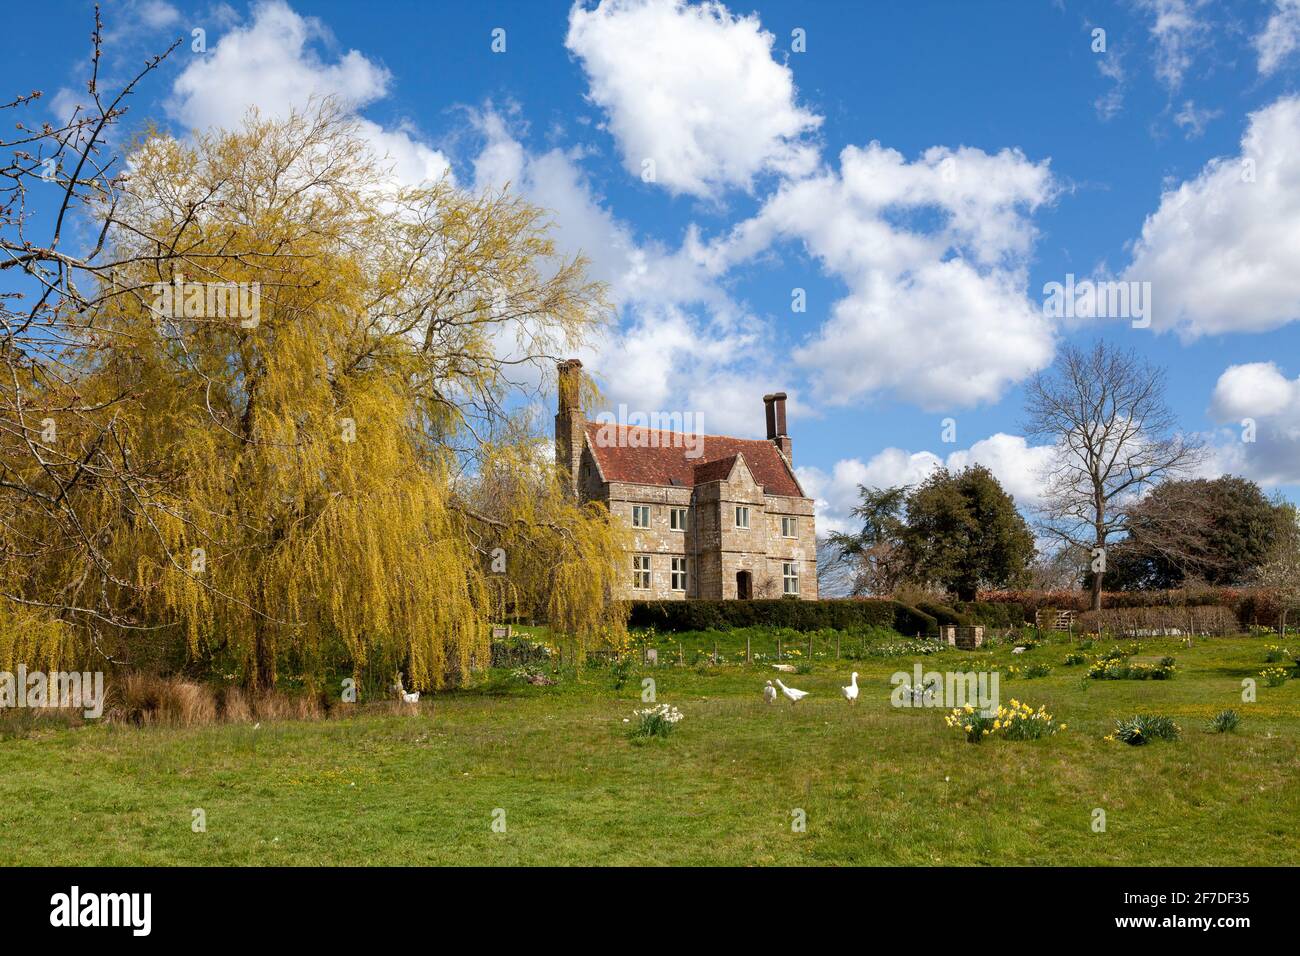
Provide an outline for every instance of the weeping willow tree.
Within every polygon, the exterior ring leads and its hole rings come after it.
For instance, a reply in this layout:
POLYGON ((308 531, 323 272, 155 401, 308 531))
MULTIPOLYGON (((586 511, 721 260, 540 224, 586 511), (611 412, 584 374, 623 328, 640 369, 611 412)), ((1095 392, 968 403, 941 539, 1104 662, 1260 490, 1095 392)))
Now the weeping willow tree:
MULTIPOLYGON (((530 437, 502 427, 524 368, 552 369, 607 313, 601 286, 586 280, 584 260, 558 256, 543 213, 508 192, 471 195, 444 181, 398 188, 349 120, 328 101, 279 121, 250 114, 240 130, 212 132, 185 143, 150 131, 129 155, 130 186, 110 235, 118 265, 83 339, 60 358, 75 369, 81 404, 112 409, 106 456, 130 465, 123 480, 89 480, 71 489, 103 566, 77 569, 75 555, 46 554, 22 587, 35 594, 81 575, 112 610, 94 627, 119 660, 183 659, 213 666, 232 661, 250 686, 271 687, 286 664, 313 682, 340 662, 357 670, 402 668, 410 687, 428 689, 455 683, 488 656, 488 622, 507 607, 535 609, 581 646, 622 636, 622 611, 613 597, 622 543, 604 512, 568 501, 553 473, 535 461, 530 437), (493 569, 498 548, 506 553, 505 573, 493 569)), ((36 510, 16 519, 24 533, 38 538, 44 517, 36 510)))
POLYGON ((590 613, 592 607, 614 607, 617 601, 615 576, 591 573, 591 556, 597 556, 602 570, 622 566, 631 543, 626 532, 609 521, 606 507, 597 501, 578 506, 567 495, 562 477, 553 460, 553 442, 529 440, 526 433, 515 440, 495 445, 461 495, 481 537, 477 546, 488 559, 488 586, 501 616, 546 620, 579 659, 588 648, 621 649, 628 639, 623 615, 614 613, 597 616, 590 613))

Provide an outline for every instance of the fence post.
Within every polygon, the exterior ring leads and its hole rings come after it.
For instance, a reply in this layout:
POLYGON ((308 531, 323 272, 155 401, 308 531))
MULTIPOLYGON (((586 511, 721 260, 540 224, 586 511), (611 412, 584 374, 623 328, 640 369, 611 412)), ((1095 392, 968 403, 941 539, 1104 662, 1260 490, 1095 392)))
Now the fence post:
POLYGON ((782 652, 781 641, 778 636, 776 644, 776 653, 778 664, 782 659, 782 652))
POLYGON ((841 655, 840 652, 840 632, 836 631, 835 643, 836 645, 836 659, 839 660, 841 655))
POLYGON ((748 633, 746 635, 746 664, 752 664, 751 647, 751 639, 748 633))

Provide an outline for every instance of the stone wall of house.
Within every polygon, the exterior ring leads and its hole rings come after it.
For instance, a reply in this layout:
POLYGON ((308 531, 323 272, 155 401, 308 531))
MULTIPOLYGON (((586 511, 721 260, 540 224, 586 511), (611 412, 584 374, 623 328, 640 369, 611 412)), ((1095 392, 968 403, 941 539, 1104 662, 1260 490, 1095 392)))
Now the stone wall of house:
MULTIPOLYGON (((738 465, 729 479, 704 483, 691 488, 613 482, 596 494, 630 530, 634 544, 632 554, 651 556, 651 588, 633 589, 633 555, 627 556, 627 599, 734 599, 738 597, 738 572, 749 571, 753 597, 780 597, 783 592, 783 563, 793 560, 799 567, 799 597, 809 600, 817 598, 814 509, 809 499, 766 495, 743 466, 738 465), (671 589, 671 557, 689 558, 688 590, 671 589), (688 507, 688 523, 685 531, 671 529, 670 510, 675 507, 688 507), (647 528, 632 528, 632 509, 639 504, 650 508, 650 522, 647 528), (796 518, 796 536, 783 537, 781 517, 796 518), (736 526, 736 507, 749 507, 749 528, 736 526)), ((582 469, 584 491, 593 481, 594 466, 582 469)))
POLYGON ((633 540, 633 548, 627 559, 628 590, 625 596, 630 599, 681 599, 700 596, 696 580, 696 531, 689 519, 686 531, 675 530, 670 527, 670 508, 683 507, 692 511, 692 489, 685 487, 672 487, 609 482, 606 502, 613 516, 628 528, 633 540), (651 588, 647 590, 632 588, 634 555, 651 555, 651 588), (675 556, 691 558, 687 591, 674 591, 671 586, 671 558, 675 556), (632 512, 635 505, 649 506, 651 523, 645 528, 632 528, 632 512))

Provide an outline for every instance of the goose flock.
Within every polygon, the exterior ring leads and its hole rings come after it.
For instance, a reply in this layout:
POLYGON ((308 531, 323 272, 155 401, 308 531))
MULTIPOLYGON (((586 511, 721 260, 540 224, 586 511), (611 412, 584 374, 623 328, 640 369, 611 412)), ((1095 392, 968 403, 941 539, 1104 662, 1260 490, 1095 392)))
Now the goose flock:
MULTIPOLYGON (((809 692, 785 685, 779 678, 774 681, 768 680, 763 689, 763 696, 766 703, 771 704, 776 703, 777 689, 793 704, 808 696, 809 692)), ((849 685, 840 687, 842 695, 851 705, 857 702, 860 689, 857 682, 858 672, 852 672, 849 685)))

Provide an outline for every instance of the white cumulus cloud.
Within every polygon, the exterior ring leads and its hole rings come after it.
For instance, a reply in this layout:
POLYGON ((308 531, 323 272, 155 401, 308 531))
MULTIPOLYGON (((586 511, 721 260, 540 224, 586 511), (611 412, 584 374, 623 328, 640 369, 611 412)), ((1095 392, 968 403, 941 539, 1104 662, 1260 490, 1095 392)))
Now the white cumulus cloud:
POLYGON ((1152 326, 1159 329, 1176 329, 1184 338, 1231 332, 1259 332, 1274 329, 1300 318, 1300 97, 1284 97, 1250 116, 1239 157, 1214 159, 1194 178, 1163 194, 1158 208, 1145 222, 1125 278, 1152 283, 1152 326))
POLYGON ((761 437, 765 428, 761 393, 785 388, 790 394, 789 412, 792 422, 802 413, 798 395, 770 347, 774 337, 766 323, 732 300, 709 269, 705 249, 690 231, 677 249, 637 237, 631 227, 614 215, 582 170, 582 151, 553 148, 537 153, 530 151, 512 129, 509 117, 489 107, 472 116, 484 142, 473 163, 475 188, 500 188, 507 185, 550 213, 556 245, 564 255, 587 255, 592 277, 607 283, 617 314, 613 323, 576 355, 600 382, 610 410, 623 403, 632 411, 688 412, 704 432, 761 437))
MULTIPOLYGON (((358 110, 386 95, 391 78, 388 70, 353 49, 329 62, 315 47, 331 37, 320 20, 300 15, 281 0, 268 0, 253 6, 251 22, 230 28, 206 54, 194 58, 175 80, 167 109, 174 118, 193 129, 236 128, 253 105, 265 116, 283 117, 292 110, 305 108, 313 98, 333 97, 349 109, 358 110)), ((450 167, 445 157, 402 128, 386 129, 365 118, 360 119, 362 132, 378 156, 389 161, 399 182, 414 183, 441 177, 450 167)))
POLYGON ((815 373, 815 396, 829 404, 847 404, 874 393, 889 392, 930 410, 998 400, 1006 387, 1049 364, 1054 350, 1054 332, 1040 305, 1027 297, 1027 262, 1036 234, 1029 213, 1052 199, 1055 187, 1046 162, 1034 163, 1014 149, 992 154, 977 149, 933 147, 913 162, 875 142, 865 148, 847 147, 841 154, 840 170, 784 185, 754 218, 738 226, 715 250, 720 262, 733 262, 757 255, 779 240, 798 240, 849 288, 848 295, 829 307, 830 318, 793 353, 797 364, 815 373))
POLYGON ((943 457, 931 451, 911 452, 893 447, 884 449, 865 462, 856 458, 838 460, 829 473, 813 466, 795 469, 803 487, 817 502, 819 532, 856 530, 849 511, 859 503, 859 486, 879 488, 919 484, 940 467, 959 470, 978 464, 988 468, 1024 512, 1042 501, 1044 474, 1054 455, 1054 449, 1048 445, 1030 446, 1024 437, 1000 432, 971 444, 968 449, 954 451, 943 457))
POLYGON ((1216 472, 1242 474, 1267 485, 1300 483, 1300 378, 1291 379, 1272 361, 1229 366, 1220 376, 1212 394, 1210 415, 1225 426, 1220 443, 1215 447, 1214 464, 1216 472))
POLYGON ((734 16, 720 3, 687 4, 684 0, 605 0, 590 10, 577 3, 571 10, 566 45, 581 61, 590 83, 590 99, 604 110, 628 172, 641 177, 645 161, 653 161, 655 181, 673 193, 713 198, 729 187, 749 188, 757 174, 803 175, 815 166, 818 151, 805 139, 822 120, 797 104, 792 71, 773 57, 773 35, 763 30, 757 16, 734 16))

